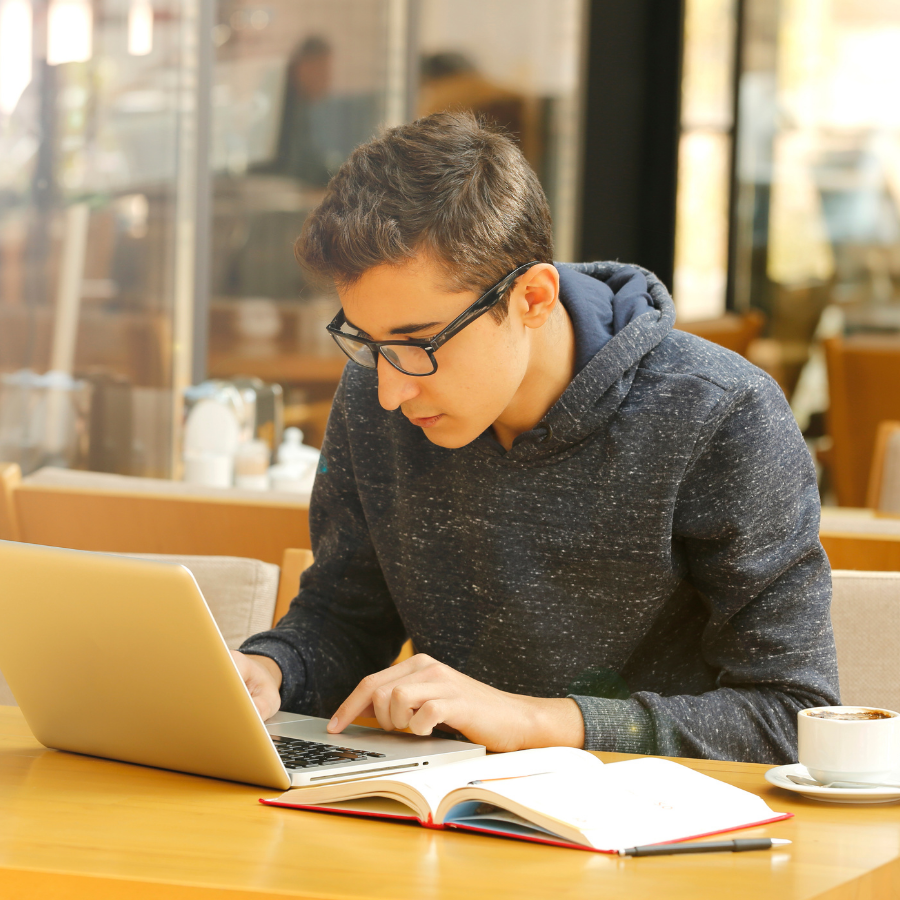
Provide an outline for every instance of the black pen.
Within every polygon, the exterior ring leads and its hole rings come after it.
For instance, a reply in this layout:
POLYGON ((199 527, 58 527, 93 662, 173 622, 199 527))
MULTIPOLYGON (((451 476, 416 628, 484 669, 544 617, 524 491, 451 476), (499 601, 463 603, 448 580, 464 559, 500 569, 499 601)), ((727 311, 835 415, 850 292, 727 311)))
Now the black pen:
POLYGON ((695 843, 675 843, 641 846, 618 850, 619 856, 647 856, 696 853, 729 851, 734 852, 770 849, 774 846, 780 846, 790 844, 791 840, 774 838, 760 838, 756 839, 738 839, 730 841, 726 841, 695 843))

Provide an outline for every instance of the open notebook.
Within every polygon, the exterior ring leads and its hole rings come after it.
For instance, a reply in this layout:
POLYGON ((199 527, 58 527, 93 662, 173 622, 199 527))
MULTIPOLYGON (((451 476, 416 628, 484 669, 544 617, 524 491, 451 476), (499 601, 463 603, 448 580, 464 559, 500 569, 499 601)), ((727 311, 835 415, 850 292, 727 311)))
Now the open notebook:
POLYGON ((773 812, 761 798, 673 762, 649 757, 605 765, 591 753, 571 748, 548 748, 513 752, 468 760, 414 773, 296 789, 262 803, 275 806, 412 821, 428 827, 462 829, 539 842, 612 853, 628 847, 676 841, 778 821, 791 815, 773 812))

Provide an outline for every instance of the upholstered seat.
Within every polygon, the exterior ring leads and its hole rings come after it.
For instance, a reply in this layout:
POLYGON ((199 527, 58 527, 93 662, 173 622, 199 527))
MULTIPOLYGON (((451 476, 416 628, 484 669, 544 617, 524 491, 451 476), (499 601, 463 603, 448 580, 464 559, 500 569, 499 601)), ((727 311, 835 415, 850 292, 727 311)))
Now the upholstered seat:
POLYGON ((234 650, 249 637, 272 626, 279 583, 279 566, 257 560, 231 557, 179 556, 173 555, 129 554, 147 559, 179 563, 188 568, 194 576, 212 614, 229 648, 234 650))
POLYGON ((833 589, 832 620, 836 643, 842 702, 847 705, 877 706, 900 712, 900 572, 839 571, 833 571, 833 589))

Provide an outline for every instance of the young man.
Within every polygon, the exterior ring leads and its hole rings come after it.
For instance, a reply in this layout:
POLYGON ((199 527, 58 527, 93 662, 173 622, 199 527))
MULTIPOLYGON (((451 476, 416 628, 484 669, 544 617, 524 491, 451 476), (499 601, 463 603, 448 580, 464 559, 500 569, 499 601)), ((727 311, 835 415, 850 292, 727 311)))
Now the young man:
POLYGON ((649 271, 614 263, 553 265, 550 216, 540 184, 513 143, 462 113, 436 115, 396 129, 357 149, 336 175, 298 242, 297 256, 308 269, 335 282, 343 309, 329 328, 350 358, 334 401, 310 511, 315 563, 304 575, 299 595, 277 628, 249 639, 235 658, 264 718, 281 707, 329 717, 335 734, 359 715, 376 715, 382 726, 427 734, 440 724, 496 751, 550 745, 780 763, 794 760, 798 709, 839 702, 830 616, 830 570, 818 538, 819 502, 811 461, 780 389, 765 374, 726 350, 672 328, 675 309, 663 286, 649 271), (388 669, 406 636, 418 655, 388 669))

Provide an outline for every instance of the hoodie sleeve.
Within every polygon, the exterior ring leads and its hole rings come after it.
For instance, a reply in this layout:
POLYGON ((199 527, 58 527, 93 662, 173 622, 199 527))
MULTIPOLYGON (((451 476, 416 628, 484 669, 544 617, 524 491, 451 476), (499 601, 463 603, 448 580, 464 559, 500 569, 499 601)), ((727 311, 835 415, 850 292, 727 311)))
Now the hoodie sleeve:
POLYGON ((665 696, 643 691, 621 700, 575 696, 584 714, 587 749, 620 750, 678 756, 784 763, 796 761, 796 714, 802 708, 839 703, 837 668, 830 618, 831 570, 818 536, 820 504, 812 462, 782 391, 768 376, 758 372, 750 383, 724 392, 700 434, 679 490, 673 525, 673 540, 683 544, 689 567, 688 577, 708 612, 701 645, 704 660, 716 674, 716 689, 696 695, 665 696))
POLYGON ((371 542, 356 484, 347 438, 345 373, 337 392, 328 425, 310 507, 310 529, 315 563, 302 575, 299 594, 276 627, 251 637, 239 648, 241 652, 273 658, 282 670, 281 709, 329 717, 365 676, 390 666, 405 640, 404 628, 387 588, 371 542))

